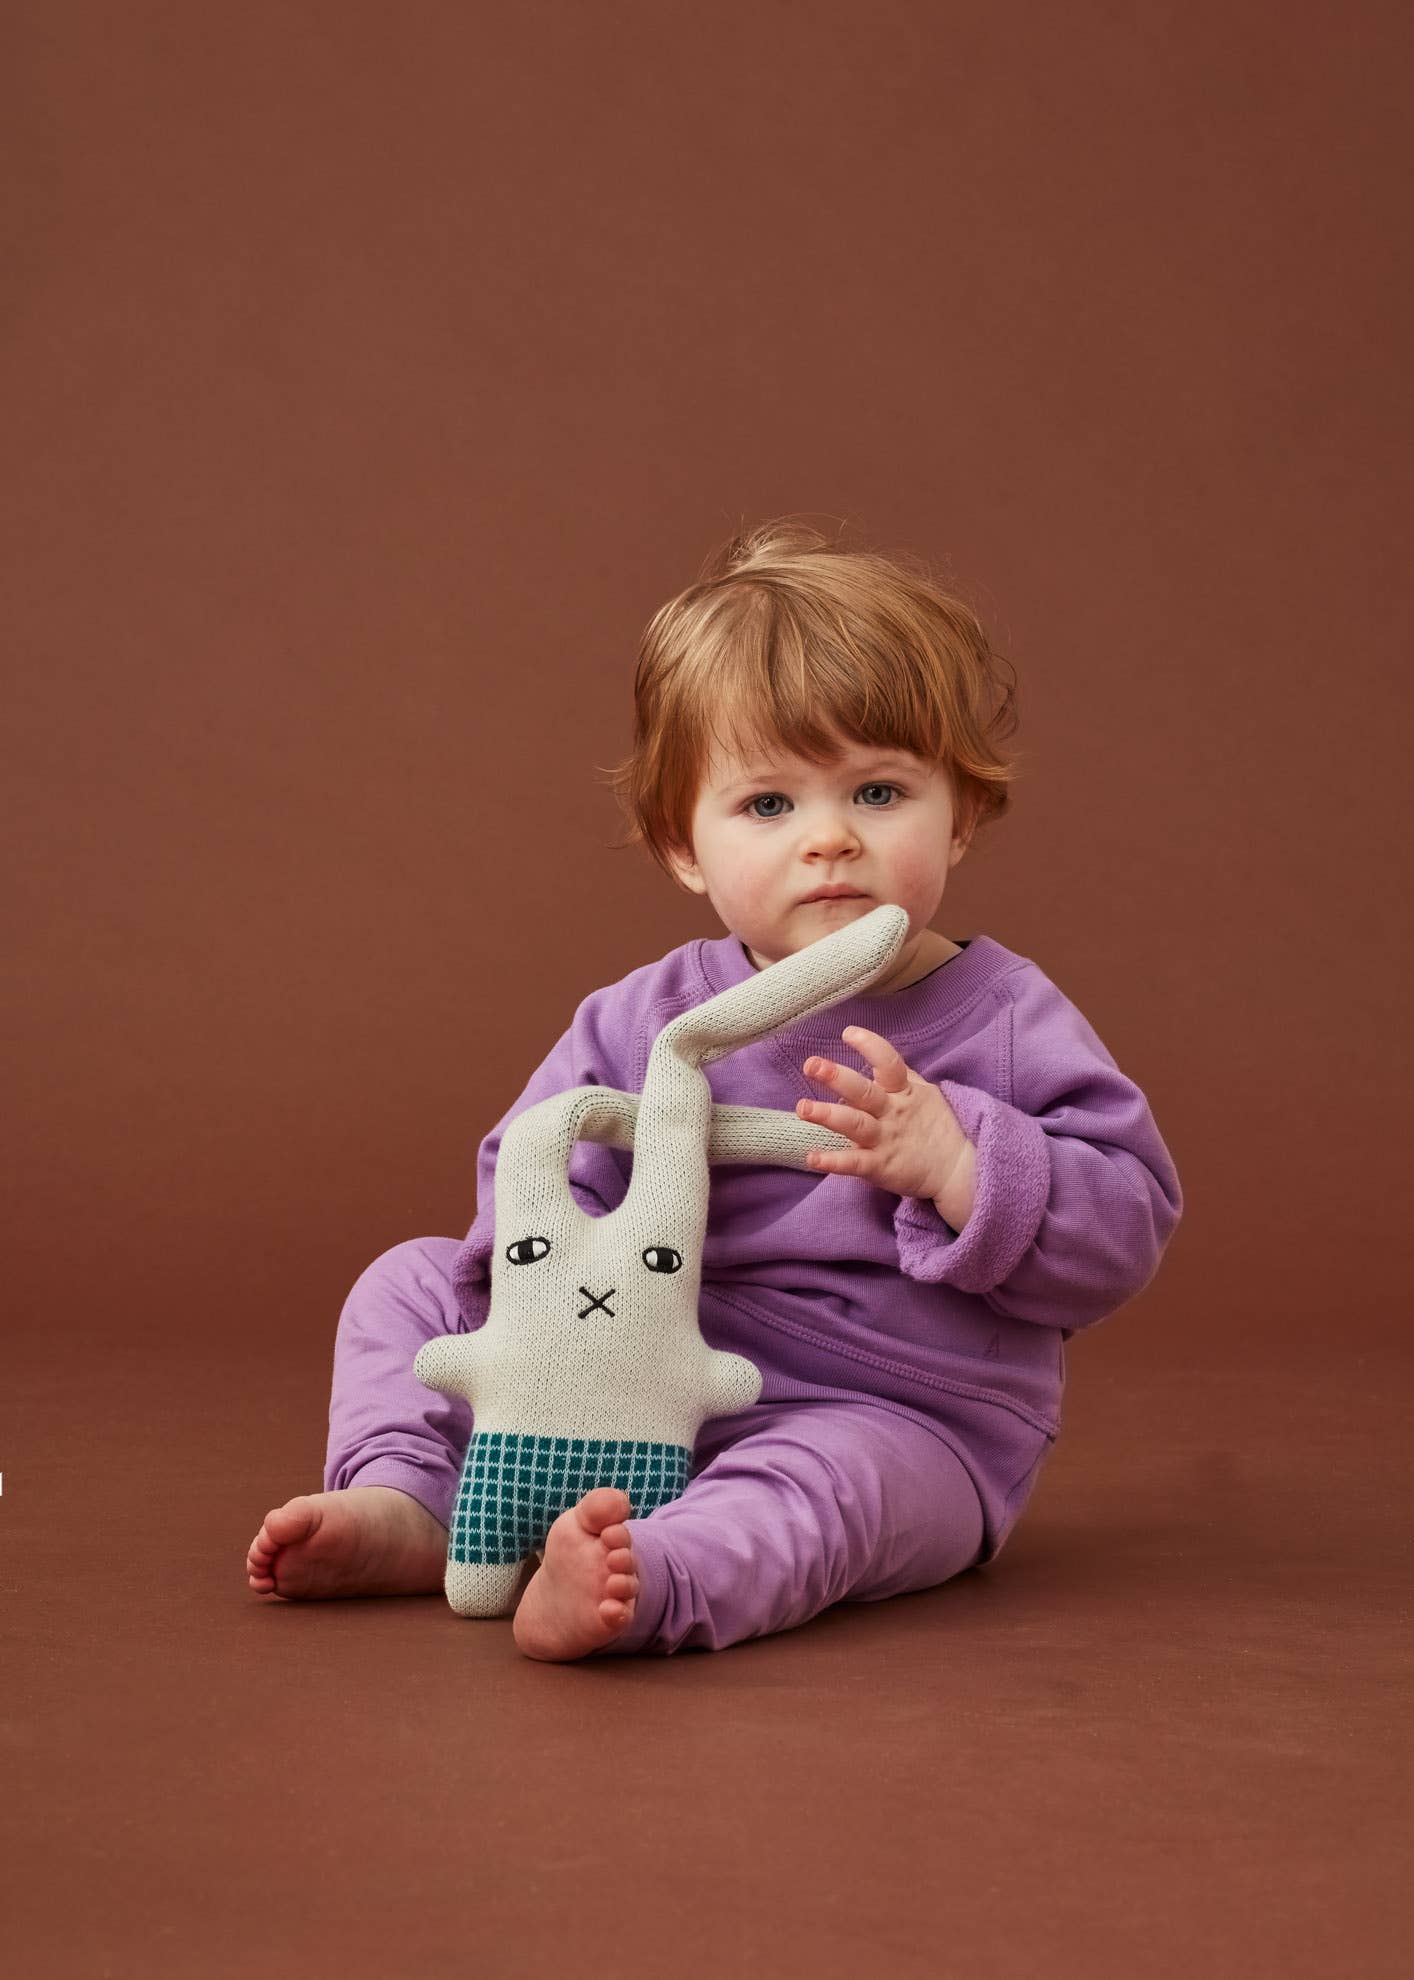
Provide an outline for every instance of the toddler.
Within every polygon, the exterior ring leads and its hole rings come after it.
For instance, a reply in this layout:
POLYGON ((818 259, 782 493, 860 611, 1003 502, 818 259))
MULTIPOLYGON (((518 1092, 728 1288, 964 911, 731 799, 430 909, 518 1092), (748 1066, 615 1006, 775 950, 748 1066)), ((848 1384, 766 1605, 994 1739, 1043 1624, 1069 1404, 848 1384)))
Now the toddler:
MULTIPOLYGON (((709 1346, 746 1356, 764 1376, 755 1406, 702 1424, 684 1493, 642 1518, 621 1490, 599 1486, 559 1516, 520 1579, 511 1628, 520 1651, 541 1660, 721 1647, 801 1624, 829 1605, 926 1588, 995 1557, 1021 1513, 1058 1432, 1067 1338, 1116 1310, 1150 1282, 1183 1209, 1178 1176, 1141 1090, 1123 1074, 1083 1015, 1033 962, 985 934, 954 942, 932 930, 949 875, 981 826, 1009 808, 1014 694, 974 613, 915 560, 847 550, 789 520, 738 536, 648 625, 638 657, 634 748, 611 777, 632 833, 678 886, 707 897, 728 934, 689 942, 583 998, 568 1028, 478 1150, 477 1215, 465 1240, 431 1236, 397 1244, 367 1267, 346 1298, 336 1336, 324 1490, 269 1511, 247 1555, 250 1588, 286 1598, 441 1591, 453 1504, 473 1424, 470 1405, 419 1384, 412 1361, 429 1337, 481 1326, 488 1309, 496 1153, 509 1121, 546 1095, 591 1082, 641 1092, 651 1043, 666 1021, 886 902, 908 911, 906 943, 868 991, 705 1066, 714 1101, 791 1110, 844 1136, 849 1146, 812 1155, 813 1172, 744 1163, 712 1169, 699 1321, 709 1346)), ((579 1140, 568 1167, 575 1201, 597 1216, 623 1201, 632 1154, 579 1140)))

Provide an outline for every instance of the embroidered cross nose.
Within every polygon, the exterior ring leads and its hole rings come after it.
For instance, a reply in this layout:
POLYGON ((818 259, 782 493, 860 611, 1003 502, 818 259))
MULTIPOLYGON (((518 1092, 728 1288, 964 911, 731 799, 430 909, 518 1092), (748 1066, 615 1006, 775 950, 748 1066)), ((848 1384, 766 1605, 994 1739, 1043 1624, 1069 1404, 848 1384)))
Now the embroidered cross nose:
POLYGON ((602 1309, 608 1317, 615 1317, 612 1310, 607 1304, 607 1300, 614 1295, 615 1288, 610 1288, 608 1293, 601 1298, 590 1293, 587 1288, 582 1285, 576 1289, 590 1301, 590 1305, 585 1308, 576 1316, 583 1319, 596 1308, 602 1309))

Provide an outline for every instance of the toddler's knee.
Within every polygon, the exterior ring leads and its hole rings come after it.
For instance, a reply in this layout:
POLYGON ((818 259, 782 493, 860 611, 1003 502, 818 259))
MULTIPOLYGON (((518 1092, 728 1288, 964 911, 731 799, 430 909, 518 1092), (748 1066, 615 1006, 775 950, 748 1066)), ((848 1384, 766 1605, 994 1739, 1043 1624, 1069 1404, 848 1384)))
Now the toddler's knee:
POLYGON ((427 1237, 401 1241, 377 1256, 362 1270, 348 1297, 399 1297, 424 1308, 430 1301, 440 1312, 457 1311, 451 1287, 451 1269, 460 1244, 457 1240, 444 1237, 427 1237))
POLYGON ((439 1244, 457 1249, 453 1241, 414 1239, 390 1247, 362 1270, 343 1302, 336 1331, 336 1358, 353 1354, 363 1359, 371 1349, 409 1368, 419 1347, 431 1338, 461 1331, 461 1318, 450 1280, 450 1264, 445 1265, 433 1247, 439 1244))

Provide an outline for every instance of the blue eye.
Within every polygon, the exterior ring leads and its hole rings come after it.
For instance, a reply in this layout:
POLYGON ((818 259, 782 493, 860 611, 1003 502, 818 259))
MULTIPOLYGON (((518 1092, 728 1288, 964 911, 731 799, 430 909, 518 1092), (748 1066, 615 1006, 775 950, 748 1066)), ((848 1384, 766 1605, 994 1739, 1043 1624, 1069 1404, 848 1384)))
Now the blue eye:
MULTIPOLYGON (((763 814, 755 810, 756 805, 769 799, 780 798, 784 795, 778 792, 766 792, 748 800, 745 809, 748 815, 765 821, 769 818, 779 817, 782 813, 763 814)), ((860 787, 860 791, 867 791, 871 790, 893 792, 903 795, 901 787, 886 782, 871 782, 860 787)), ((864 808, 879 809, 891 808, 886 804, 869 804, 864 808)))

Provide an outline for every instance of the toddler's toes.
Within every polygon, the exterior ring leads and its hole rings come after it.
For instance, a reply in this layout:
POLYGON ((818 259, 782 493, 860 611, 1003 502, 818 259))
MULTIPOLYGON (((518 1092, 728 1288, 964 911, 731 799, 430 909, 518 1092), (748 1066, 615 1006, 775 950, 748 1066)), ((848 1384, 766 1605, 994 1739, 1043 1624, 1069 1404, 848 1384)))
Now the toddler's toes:
POLYGON ((284 1543, 282 1539, 277 1537, 275 1529, 280 1520, 281 1508, 274 1508, 266 1515, 261 1527, 252 1541, 247 1556, 247 1570, 252 1580, 268 1579, 272 1565, 284 1543))
POLYGON ((311 1496, 297 1496, 267 1513, 260 1538, 267 1540, 271 1551, 297 1543, 309 1537, 320 1523, 321 1508, 311 1496))
POLYGON ((597 1487, 590 1490, 574 1509, 581 1526, 602 1539, 607 1529, 622 1531, 618 1544, 626 1544, 628 1537, 626 1530, 621 1530, 621 1524, 630 1514, 631 1507, 628 1495, 616 1487, 597 1487))
POLYGON ((275 1590, 274 1564, 282 1549, 306 1538, 318 1526, 318 1509, 312 1499, 302 1496, 270 1510, 248 1551, 246 1566, 249 1585, 255 1593, 269 1593, 275 1590))
POLYGON ((598 1535, 605 1550, 605 1563, 608 1571, 599 1605, 599 1612, 606 1621, 618 1626, 626 1620, 638 1591, 638 1582, 628 1529, 621 1520, 605 1526, 598 1535))

